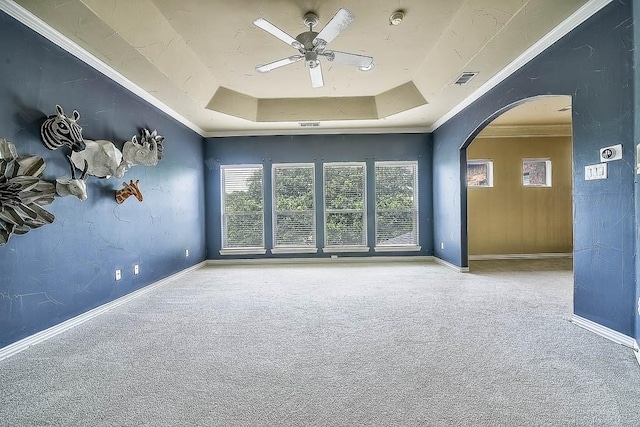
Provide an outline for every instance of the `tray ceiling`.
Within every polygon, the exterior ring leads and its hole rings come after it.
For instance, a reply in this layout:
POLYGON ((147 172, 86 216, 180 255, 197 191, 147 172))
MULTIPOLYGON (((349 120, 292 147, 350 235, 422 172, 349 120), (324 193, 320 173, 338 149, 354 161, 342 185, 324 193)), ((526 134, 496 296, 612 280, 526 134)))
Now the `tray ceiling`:
POLYGON ((369 131, 413 131, 430 129, 524 52, 586 4, 587 0, 410 0, 394 2, 383 0, 274 0, 268 1, 244 0, 237 2, 211 0, 15 0, 18 4, 173 110, 202 133, 216 135, 302 132, 300 122, 318 122, 320 131, 358 130, 369 131), (293 37, 306 30, 302 17, 308 11, 316 12, 320 21, 314 31, 319 31, 341 6, 349 9, 357 18, 329 44, 332 49, 374 57, 374 69, 364 72, 355 67, 322 61, 325 87, 312 89, 303 60, 262 75, 254 66, 297 54, 296 50, 254 25, 255 18, 265 18, 293 37), (465 86, 453 84, 464 70, 480 73, 465 86), (400 8, 406 15, 401 25, 390 25, 389 16, 400 8))

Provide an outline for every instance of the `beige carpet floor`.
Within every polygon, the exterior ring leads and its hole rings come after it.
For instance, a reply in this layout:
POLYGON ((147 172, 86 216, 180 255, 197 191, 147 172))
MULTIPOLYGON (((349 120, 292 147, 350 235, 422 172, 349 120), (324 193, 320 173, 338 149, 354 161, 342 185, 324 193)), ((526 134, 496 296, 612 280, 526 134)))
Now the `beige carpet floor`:
POLYGON ((640 370, 632 351, 571 324, 572 304, 571 260, 474 262, 471 273, 460 274, 433 263, 368 263, 205 267, 101 316, 0 362, 0 426, 625 426, 640 426, 640 370))

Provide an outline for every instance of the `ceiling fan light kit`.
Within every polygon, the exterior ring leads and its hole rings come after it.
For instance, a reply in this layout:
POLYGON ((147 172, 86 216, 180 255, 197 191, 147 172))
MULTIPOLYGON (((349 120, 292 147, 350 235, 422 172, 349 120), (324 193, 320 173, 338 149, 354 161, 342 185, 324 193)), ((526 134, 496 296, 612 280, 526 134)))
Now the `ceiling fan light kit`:
POLYGON ((348 9, 341 8, 320 32, 313 31, 313 27, 319 23, 319 17, 313 12, 306 13, 303 18, 304 25, 309 27, 309 31, 305 31, 294 38, 263 18, 259 18, 254 21, 254 25, 266 31, 299 51, 300 55, 295 55, 269 63, 256 66, 257 71, 263 73, 297 62, 304 59, 310 76, 312 87, 317 88, 324 86, 320 57, 325 57, 328 61, 354 66, 363 71, 369 71, 373 66, 373 57, 331 50, 326 50, 326 46, 334 39, 356 18, 348 9))

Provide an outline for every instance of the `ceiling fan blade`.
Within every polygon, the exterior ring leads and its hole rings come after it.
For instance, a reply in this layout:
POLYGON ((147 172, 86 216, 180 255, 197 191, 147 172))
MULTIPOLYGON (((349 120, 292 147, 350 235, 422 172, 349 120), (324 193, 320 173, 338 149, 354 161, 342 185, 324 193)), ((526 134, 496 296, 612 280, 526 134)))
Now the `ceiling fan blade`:
POLYGON ((324 56, 330 61, 347 65, 351 65, 356 66, 362 68, 367 68, 371 66, 373 61, 372 57, 361 55, 337 51, 326 51, 321 54, 324 56))
POLYGON ((320 61, 316 61, 314 66, 308 65, 312 86, 314 88, 319 88, 324 86, 323 76, 320 61))
POLYGON ((256 70, 262 73, 266 73, 274 69, 282 67, 299 61, 303 59, 304 57, 300 55, 294 55, 289 57, 285 58, 266 64, 256 66, 256 70))
POLYGON ((348 26, 355 18, 353 14, 345 8, 341 8, 320 32, 313 41, 314 46, 322 47, 326 45, 336 38, 338 34, 348 26))
POLYGON ((297 40, 277 27, 266 20, 262 18, 257 18, 253 23, 257 26, 291 46, 298 49, 302 46, 297 40))

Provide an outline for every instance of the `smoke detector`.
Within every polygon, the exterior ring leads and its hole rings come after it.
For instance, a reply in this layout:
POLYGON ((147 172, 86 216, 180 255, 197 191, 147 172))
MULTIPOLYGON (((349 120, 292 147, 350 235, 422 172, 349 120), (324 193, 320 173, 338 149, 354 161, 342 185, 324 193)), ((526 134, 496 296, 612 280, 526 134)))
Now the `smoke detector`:
POLYGON ((389 24, 395 26, 397 26, 401 24, 405 16, 405 12, 401 10, 397 10, 390 15, 389 20, 389 24))

